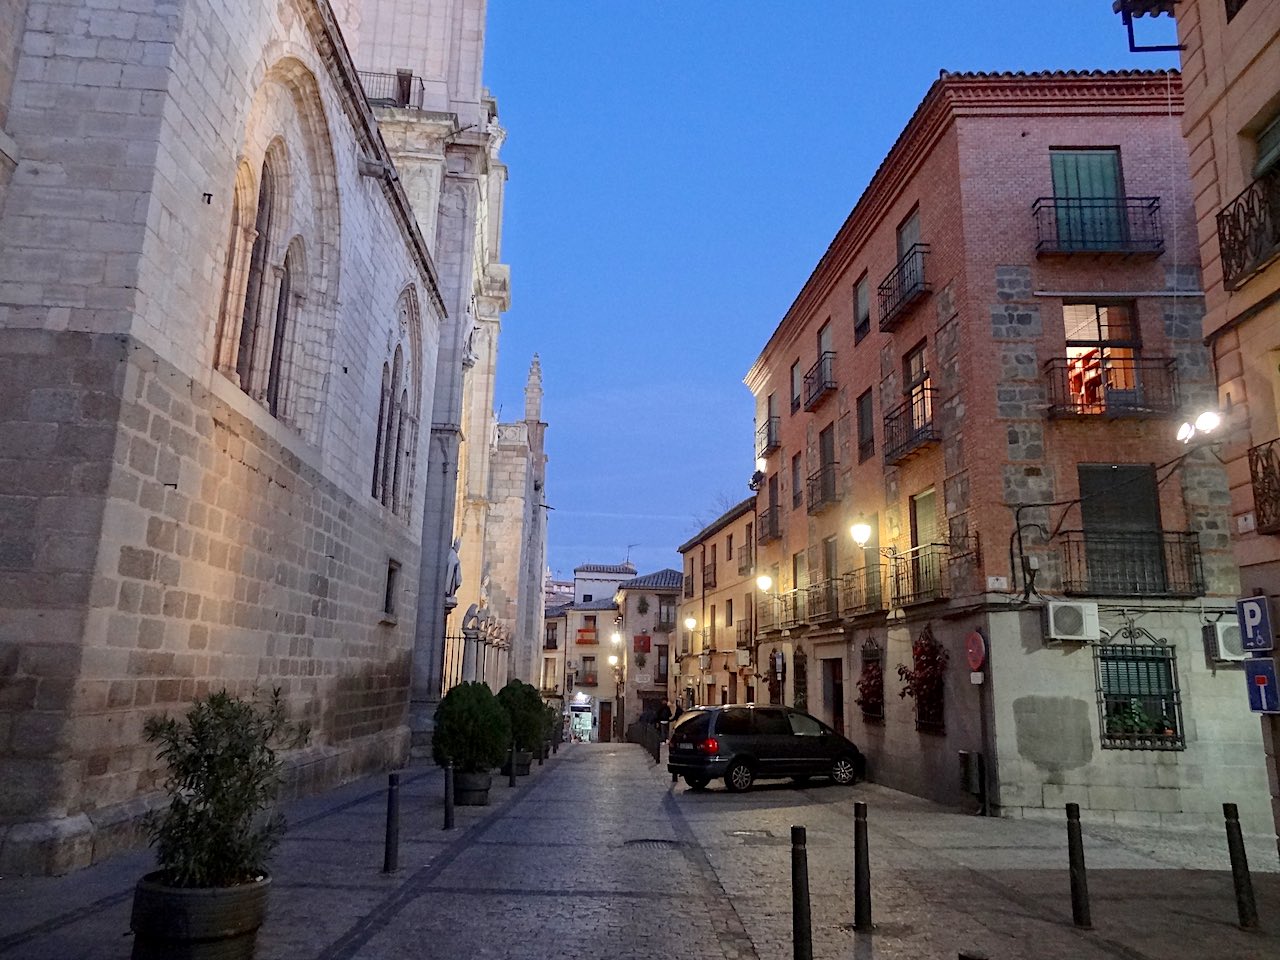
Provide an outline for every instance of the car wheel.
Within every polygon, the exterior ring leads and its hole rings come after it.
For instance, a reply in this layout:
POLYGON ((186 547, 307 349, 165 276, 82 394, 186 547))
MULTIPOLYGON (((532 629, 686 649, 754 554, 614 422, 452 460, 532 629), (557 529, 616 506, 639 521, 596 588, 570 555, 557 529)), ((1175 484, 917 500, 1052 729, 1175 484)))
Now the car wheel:
POLYGON ((745 791, 753 784, 754 774, 749 764, 743 761, 735 761, 729 768, 725 776, 726 787, 731 791, 736 792, 745 791))
POLYGON ((698 791, 705 789, 709 782, 709 778, 702 776, 690 776, 686 775, 685 778, 686 783, 691 790, 698 791))
POLYGON ((831 777, 834 782, 841 785, 853 784, 857 778, 857 766, 853 757, 845 755, 837 758, 833 763, 831 770, 831 777))

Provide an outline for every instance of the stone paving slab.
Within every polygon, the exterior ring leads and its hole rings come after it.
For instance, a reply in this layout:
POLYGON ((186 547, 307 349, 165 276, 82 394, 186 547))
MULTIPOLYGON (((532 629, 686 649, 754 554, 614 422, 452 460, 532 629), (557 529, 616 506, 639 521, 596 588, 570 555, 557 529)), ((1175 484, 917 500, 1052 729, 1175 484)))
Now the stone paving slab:
MULTIPOLYGON (((268 921, 259 938, 259 960, 372 960, 376 958, 475 958, 651 960, 791 958, 790 826, 806 826, 816 960, 954 960, 960 949, 982 950, 993 960, 1276 960, 1280 957, 1280 878, 1270 837, 1248 838, 1263 929, 1249 934, 1238 929, 1223 839, 1210 832, 1084 828, 1095 929, 1083 932, 1071 926, 1064 825, 1047 821, 986 819, 962 815, 875 785, 763 784, 744 795, 675 785, 637 746, 585 744, 568 746, 512 789, 495 776, 491 808, 457 808, 457 829, 442 832, 441 773, 423 766, 404 772, 399 871, 381 874, 386 778, 372 778, 287 806, 291 827, 273 863, 273 890, 268 921), (869 934, 852 932, 852 801, 868 802, 875 930, 869 934)), ((153 862, 144 851, 62 878, 0 878, 0 957, 18 960, 124 960, 131 950, 128 918, 134 882, 153 862)))

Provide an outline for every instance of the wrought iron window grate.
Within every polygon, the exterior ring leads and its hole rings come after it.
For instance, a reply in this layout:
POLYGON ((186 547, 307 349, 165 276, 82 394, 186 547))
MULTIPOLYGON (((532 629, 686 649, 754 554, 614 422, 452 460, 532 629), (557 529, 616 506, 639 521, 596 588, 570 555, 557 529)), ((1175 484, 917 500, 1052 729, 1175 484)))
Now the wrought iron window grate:
POLYGON ((1166 646, 1108 644, 1095 647, 1095 660, 1102 747, 1110 749, 1151 750, 1185 750, 1185 740, 1174 650, 1166 646))

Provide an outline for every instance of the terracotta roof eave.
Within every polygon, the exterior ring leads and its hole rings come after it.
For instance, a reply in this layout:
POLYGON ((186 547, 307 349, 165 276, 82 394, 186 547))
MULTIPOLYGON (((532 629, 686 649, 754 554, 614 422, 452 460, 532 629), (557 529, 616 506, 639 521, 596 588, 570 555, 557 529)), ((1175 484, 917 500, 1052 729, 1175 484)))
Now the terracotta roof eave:
POLYGON ((688 541, 677 548, 677 552, 682 554, 704 540, 713 535, 731 522, 754 508, 756 497, 753 495, 737 504, 706 527, 688 541))

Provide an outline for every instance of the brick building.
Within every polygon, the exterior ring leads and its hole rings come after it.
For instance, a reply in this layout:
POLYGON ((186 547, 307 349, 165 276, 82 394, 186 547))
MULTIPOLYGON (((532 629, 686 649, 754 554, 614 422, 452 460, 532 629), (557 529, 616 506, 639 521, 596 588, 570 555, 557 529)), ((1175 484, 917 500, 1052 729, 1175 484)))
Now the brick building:
MULTIPOLYGON (((1218 382, 1218 408, 1226 422, 1212 436, 1220 441, 1230 486, 1231 526, 1243 595, 1264 594, 1271 598, 1274 618, 1280 589, 1280 390, 1276 373, 1280 366, 1280 80, 1280 6, 1260 0, 1139 0, 1127 4, 1131 14, 1176 15, 1187 101, 1182 126, 1191 160, 1191 176, 1206 303, 1204 334, 1213 356, 1218 382)), ((1280 836, 1280 715, 1261 716, 1275 830, 1280 836)))
POLYGON ((848 731, 865 752, 876 780, 949 803, 971 803, 981 780, 993 808, 1007 815, 1045 815, 1074 800, 1094 819, 1212 821, 1229 795, 1255 826, 1265 821, 1265 783, 1255 760, 1260 738, 1240 703, 1238 671, 1215 641, 1238 585, 1228 537, 1226 474, 1208 450, 1182 447, 1173 437, 1183 412, 1213 402, 1213 376, 1200 325, 1203 310, 1185 149, 1177 135, 1183 99, 1177 73, 944 74, 934 83, 745 378, 756 400, 759 453, 766 461, 756 510, 757 570, 774 571, 774 595, 761 600, 758 641, 783 649, 787 697, 848 731), (959 776, 960 752, 985 758, 985 776, 959 776))

